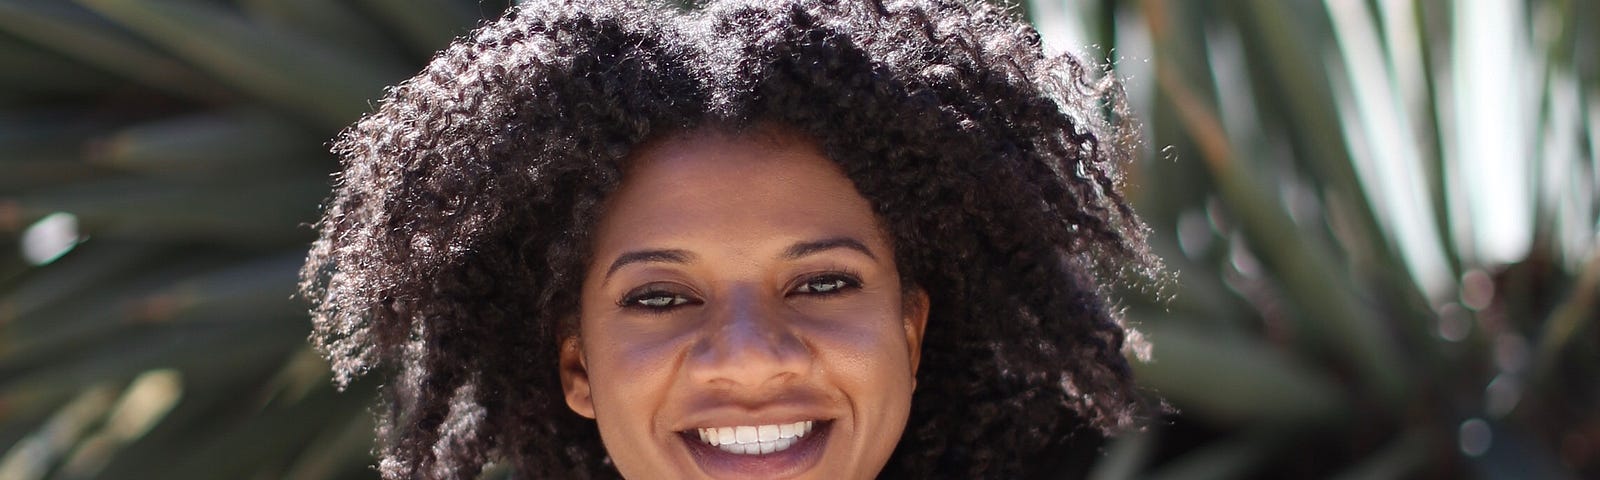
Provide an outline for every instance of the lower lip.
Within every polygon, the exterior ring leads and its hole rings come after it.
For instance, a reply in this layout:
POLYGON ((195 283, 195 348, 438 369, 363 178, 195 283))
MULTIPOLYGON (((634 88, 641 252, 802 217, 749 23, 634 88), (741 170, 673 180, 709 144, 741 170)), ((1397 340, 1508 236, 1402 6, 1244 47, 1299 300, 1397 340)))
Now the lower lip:
POLYGON ((774 479, 791 477, 807 471, 819 462, 833 422, 817 422, 811 432, 787 449, 766 454, 750 455, 730 453, 702 442, 697 436, 687 432, 681 434, 692 456, 703 471, 715 478, 761 478, 774 479))

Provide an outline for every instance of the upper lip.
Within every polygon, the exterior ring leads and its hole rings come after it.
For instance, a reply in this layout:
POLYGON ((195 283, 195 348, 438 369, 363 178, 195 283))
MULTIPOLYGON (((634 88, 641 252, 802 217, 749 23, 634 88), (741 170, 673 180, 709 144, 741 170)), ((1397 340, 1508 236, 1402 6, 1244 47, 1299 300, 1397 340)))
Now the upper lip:
POLYGON ((750 408, 729 405, 703 409, 690 416, 673 430, 691 432, 699 428, 772 425, 784 424, 805 421, 828 421, 836 417, 814 406, 794 405, 771 405, 758 408, 750 408))

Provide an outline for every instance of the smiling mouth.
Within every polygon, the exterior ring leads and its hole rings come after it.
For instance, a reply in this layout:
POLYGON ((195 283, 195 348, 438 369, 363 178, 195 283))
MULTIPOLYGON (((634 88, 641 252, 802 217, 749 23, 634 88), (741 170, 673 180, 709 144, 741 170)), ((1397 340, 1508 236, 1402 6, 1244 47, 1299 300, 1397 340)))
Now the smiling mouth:
POLYGON ((730 453, 746 455, 770 454, 788 449, 813 430, 815 422, 808 420, 793 423, 771 425, 699 428, 697 431, 702 442, 730 453))
POLYGON ((698 428, 679 432, 696 461, 705 472, 716 478, 785 478, 809 470, 820 460, 833 421, 819 419, 782 424, 698 428))

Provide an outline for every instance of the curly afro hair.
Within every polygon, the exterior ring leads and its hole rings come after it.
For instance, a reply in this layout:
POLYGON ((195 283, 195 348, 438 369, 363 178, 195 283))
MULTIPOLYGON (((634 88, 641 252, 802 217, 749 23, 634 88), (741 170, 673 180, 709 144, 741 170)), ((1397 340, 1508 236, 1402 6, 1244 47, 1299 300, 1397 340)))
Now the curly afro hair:
POLYGON ((901 277, 928 292, 932 306, 908 429, 884 472, 885 477, 1020 478, 1057 468, 1048 464, 1132 422, 1142 409, 1123 350, 1130 341, 1109 291, 1131 271, 1149 275, 1160 268, 1145 246, 1145 229, 1121 195, 1118 170, 1131 154, 1134 133, 1115 79, 1069 55, 1047 55, 1035 30, 996 7, 953 0, 791 1, 715 1, 687 9, 617 0, 527 2, 443 50, 422 73, 390 90, 376 111, 345 131, 333 147, 343 166, 302 275, 301 293, 312 303, 314 345, 329 359, 340 387, 374 368, 385 373, 379 432, 379 469, 385 478, 474 478, 490 464, 509 466, 519 478, 615 478, 593 422, 568 410, 558 378, 558 340, 574 333, 590 231, 635 145, 678 132, 707 128, 735 131, 775 124, 813 139, 868 199, 891 237, 901 277))

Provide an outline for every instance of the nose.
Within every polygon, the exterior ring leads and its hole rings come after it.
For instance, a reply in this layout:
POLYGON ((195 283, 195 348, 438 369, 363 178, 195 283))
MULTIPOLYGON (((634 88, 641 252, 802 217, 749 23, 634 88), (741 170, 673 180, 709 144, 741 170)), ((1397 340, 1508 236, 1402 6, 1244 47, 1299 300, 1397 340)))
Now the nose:
POLYGON ((690 378, 696 382, 726 388, 762 388, 793 381, 806 373, 812 366, 812 354, 787 320, 781 300, 764 299, 752 287, 731 292, 706 312, 710 316, 702 325, 702 333, 696 342, 687 361, 690 378))

